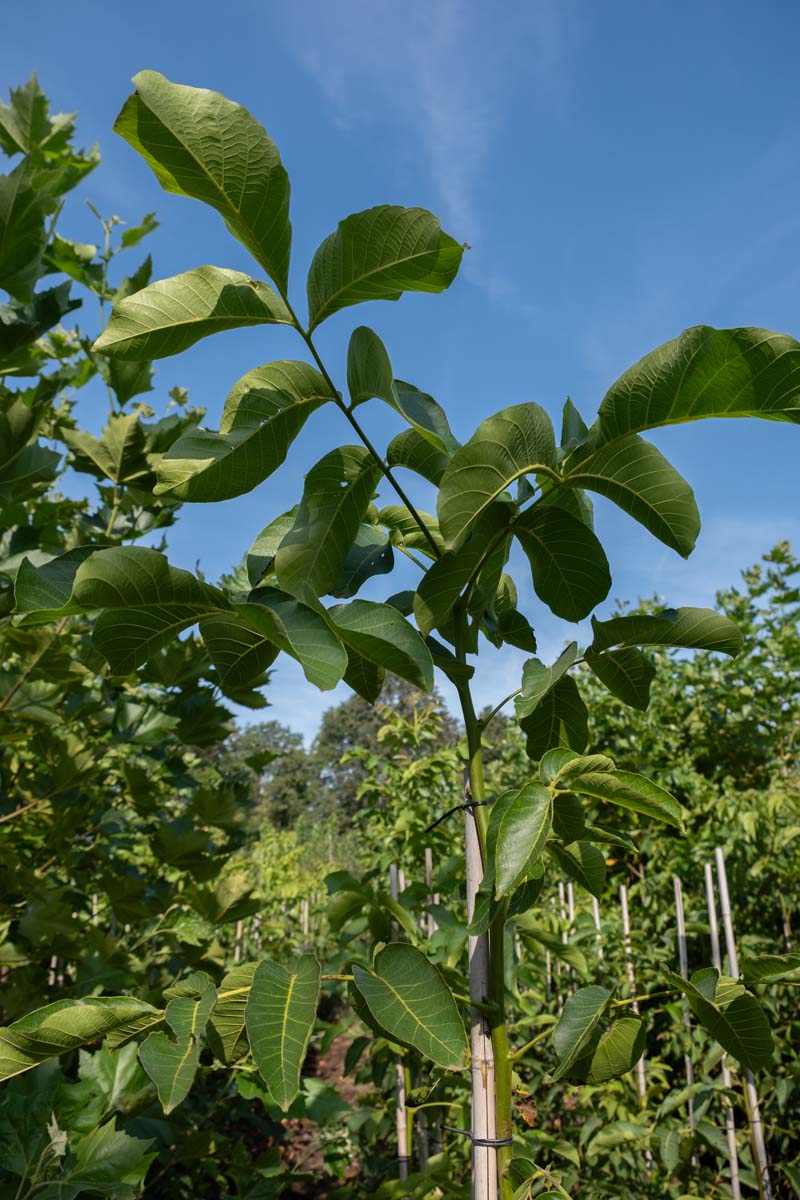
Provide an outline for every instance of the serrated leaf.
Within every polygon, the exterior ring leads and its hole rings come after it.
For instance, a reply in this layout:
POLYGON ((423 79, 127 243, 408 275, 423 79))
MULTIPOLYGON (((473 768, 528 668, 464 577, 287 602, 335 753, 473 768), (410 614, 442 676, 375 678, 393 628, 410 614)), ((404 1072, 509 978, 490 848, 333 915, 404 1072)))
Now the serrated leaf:
POLYGON ((393 1040, 416 1049, 425 1057, 445 1068, 458 1068, 463 1066, 467 1045, 464 1026, 453 998, 435 965, 420 951, 406 943, 392 943, 375 955, 375 974, 353 965, 354 982, 374 1018, 393 1040))
POLYGON ((94 344, 94 351, 130 361, 151 360, 179 354, 204 337, 230 329, 267 324, 292 324, 292 317, 285 304, 269 285, 238 271, 212 266, 202 266, 170 278, 158 281, 115 304, 106 327, 94 344))
POLYGON ((564 782, 569 790, 614 804, 619 807, 638 812, 682 829, 684 824, 685 811, 678 801, 662 787, 646 777, 628 771, 600 772, 590 770, 580 774, 574 773, 564 782))
POLYGON ((205 972, 197 971, 165 991, 168 1002, 164 1018, 175 1036, 172 1040, 164 1031, 152 1032, 139 1048, 139 1057, 143 1067, 155 1085, 164 1112, 168 1114, 184 1100, 192 1085, 199 1061, 200 1039, 217 996, 216 989, 205 972))
POLYGON ((305 955, 284 965, 268 960, 259 963, 254 973, 245 1011, 246 1028, 253 1058, 275 1101, 283 1111, 287 1110, 299 1092, 301 1069, 315 1021, 320 988, 320 967, 313 956, 305 955))
POLYGON ((115 997, 88 997, 76 1000, 62 999, 32 1012, 0 1030, 0 1080, 8 1079, 59 1055, 107 1036, 115 1031, 125 1031, 141 1020, 159 1021, 163 1015, 151 1005, 130 996, 115 997))
POLYGON ((656 447, 635 434, 611 442, 577 458, 577 465, 568 469, 564 478, 568 485, 595 492, 610 499, 662 541, 684 557, 688 557, 694 547, 700 528, 700 518, 692 488, 656 447))
POLYGON ((326 238, 316 251, 309 271, 307 284, 310 330, 338 310, 363 301, 383 299, 396 300, 406 291, 441 292, 449 286, 458 270, 464 248, 442 231, 439 219, 424 209, 393 206, 378 206, 352 215, 340 222, 337 230, 326 238))
POLYGON ((245 246, 285 294, 287 289, 291 241, 289 206, 290 185, 278 151, 261 125, 242 107, 217 92, 172 83, 157 71, 145 70, 133 76, 136 92, 128 98, 113 128, 146 160, 166 191, 198 199, 218 210, 231 233, 245 246))
POLYGON ((636 647, 624 647, 619 649, 596 654, 590 650, 586 651, 584 657, 587 664, 595 675, 611 693, 628 705, 641 711, 645 711, 649 704, 651 683, 657 671, 651 660, 636 647))
POLYGON ((567 1076, 575 1062, 581 1057, 606 1009, 612 994, 605 988, 595 985, 582 988, 566 999, 563 1010, 553 1034, 553 1044, 559 1059, 556 1069, 552 1073, 552 1078, 557 1079, 567 1076))
POLYGON ((500 899, 520 884, 540 859, 551 830, 552 820, 552 797, 550 791, 541 784, 534 782, 522 787, 514 796, 504 810, 496 835, 495 862, 495 895, 500 899))
POLYGON ((599 898, 602 894, 605 883, 606 873, 605 857, 600 850, 589 842, 580 840, 562 847, 555 841, 548 846, 549 851, 566 874, 592 895, 599 898))
POLYGON ((34 286, 39 274, 46 242, 45 221, 52 204, 49 196, 36 186, 27 163, 23 160, 9 175, 0 175, 0 287, 19 300, 28 301, 32 299, 34 286))
POLYGON ((431 691, 433 687, 433 664, 430 652, 420 635, 393 606, 362 600, 355 600, 349 604, 335 606, 329 610, 328 614, 343 642, 360 656, 399 676, 425 691, 431 691))
POLYGON ((275 560, 276 574, 281 587, 299 596, 309 591, 316 597, 327 593, 336 586, 341 576, 348 552, 356 537, 382 473, 370 453, 362 447, 345 446, 328 453, 309 471, 293 527, 285 536, 278 549, 275 560))
POLYGON ((710 609, 692 608, 664 609, 656 614, 639 614, 615 617, 602 622, 592 617, 593 641, 589 649, 593 654, 618 646, 635 646, 654 645, 680 648, 712 650, 735 656, 741 651, 743 641, 741 631, 732 620, 710 609))
POLYGON ((772 420, 800 423, 800 345, 793 337, 758 328, 715 329, 709 326, 696 326, 657 348, 627 370, 608 391, 599 408, 597 421, 590 432, 591 444, 598 446, 637 431, 708 417, 761 417, 772 420))
POLYGON ((606 597, 611 586, 611 577, 608 562, 602 546, 591 529, 564 510, 554 505, 535 505, 515 521, 513 530, 531 564, 534 589, 539 597, 557 616, 570 621, 581 621, 606 597))
POLYGON ((158 484, 154 491, 158 495, 171 495, 183 500, 205 502, 224 500, 249 492, 269 476, 285 461, 289 447, 312 413, 332 398, 330 388, 317 370, 303 362, 282 361, 255 368, 236 383, 227 397, 218 432, 195 428, 188 430, 163 455, 158 465, 158 484))
POLYGON ((336 686, 347 668, 347 653, 325 615, 277 588, 265 587, 252 592, 247 603, 237 606, 236 612, 250 626, 300 662, 307 679, 322 690, 328 690, 336 686))
POLYGON ((554 470, 556 463, 555 437, 550 419, 545 411, 536 404, 530 403, 506 408, 480 424, 470 440, 452 456, 441 481, 437 507, 441 531, 449 548, 458 542, 483 511, 518 479, 541 470, 554 470))

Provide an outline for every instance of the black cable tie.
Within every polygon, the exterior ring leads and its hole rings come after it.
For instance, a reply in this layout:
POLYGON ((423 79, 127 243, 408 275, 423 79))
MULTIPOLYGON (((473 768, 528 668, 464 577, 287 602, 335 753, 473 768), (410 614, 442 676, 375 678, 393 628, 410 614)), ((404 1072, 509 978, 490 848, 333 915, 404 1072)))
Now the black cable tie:
POLYGON ((476 801, 468 800, 463 803, 456 805, 442 815, 426 828, 425 833, 430 832, 449 817, 459 811, 471 810, 479 806, 486 806, 487 801, 476 801))
POLYGON ((395 1160, 401 1163, 407 1163, 411 1161, 410 1156, 406 1155, 397 1155, 395 1160))
POLYGON ((443 1125, 442 1128, 447 1131, 459 1134, 470 1139, 473 1145, 494 1148, 513 1145, 513 1137, 498 1138, 492 1139, 475 1137, 469 1130, 464 1130, 459 1128, 443 1125))

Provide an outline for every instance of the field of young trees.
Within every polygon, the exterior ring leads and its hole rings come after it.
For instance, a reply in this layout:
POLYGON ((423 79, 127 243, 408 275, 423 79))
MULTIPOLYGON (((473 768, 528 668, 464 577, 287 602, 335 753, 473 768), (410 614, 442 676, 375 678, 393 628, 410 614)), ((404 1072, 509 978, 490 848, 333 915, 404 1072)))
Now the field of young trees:
POLYGON ((114 126, 165 189, 164 205, 210 205, 253 261, 253 273, 196 263, 164 280, 145 249, 156 215, 98 213, 96 245, 70 240, 70 203, 89 198, 100 152, 82 150, 75 116, 55 115, 34 76, 0 111, 0 670, 0 1184, 13 1200, 374 1197, 378 1200, 669 1197, 673 1200, 800 1196, 800 739, 800 564, 780 534, 708 609, 632 597, 605 620, 592 615, 610 594, 614 555, 593 525, 592 495, 606 497, 676 554, 690 555, 701 525, 691 486, 643 433, 664 426, 724 415, 800 424, 800 344, 785 332, 695 326, 651 352, 611 384, 589 423, 567 399, 560 429, 524 393, 458 443, 441 402, 394 375, 388 348, 354 311, 361 302, 447 291, 465 251, 428 210, 381 205, 346 216, 312 256, 305 306, 290 288, 290 184, 278 151, 257 118, 226 97, 142 71, 114 126), (251 546, 232 544, 230 572, 215 582, 170 564, 169 536, 185 505, 220 504, 259 487, 268 522, 251 546), (231 384, 218 430, 182 388, 162 389, 154 364, 226 329, 255 327, 252 370, 231 384), (329 708, 310 747, 285 724, 271 670, 280 653, 298 661, 311 690, 348 684, 352 697, 329 708), (269 487, 298 433, 323 405, 338 414, 341 432, 289 500, 269 487), (470 681, 485 648, 527 655, 517 687, 478 712, 470 681), (553 662, 538 658, 535 617, 507 569, 512 543, 521 549, 538 606, 563 621, 563 650, 553 662), (372 444, 358 409, 385 404, 405 427, 385 447, 372 444), (324 360, 315 331, 329 316, 338 319, 345 379, 324 360), (261 363, 272 324, 295 331, 298 359, 261 363), (103 431, 86 415, 84 388, 108 394, 103 431), (414 589, 394 590, 389 575, 401 561, 417 571, 414 589), (436 673, 456 690, 458 714, 444 707, 436 673), (574 628, 593 618, 580 646, 574 628))

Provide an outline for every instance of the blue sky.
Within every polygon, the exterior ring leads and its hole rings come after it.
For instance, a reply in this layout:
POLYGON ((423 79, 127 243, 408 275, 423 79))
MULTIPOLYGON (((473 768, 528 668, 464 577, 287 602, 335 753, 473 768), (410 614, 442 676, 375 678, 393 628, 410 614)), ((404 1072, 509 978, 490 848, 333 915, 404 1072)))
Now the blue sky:
MULTIPOLYGON (((313 249, 347 213, 379 203, 419 204, 437 211, 448 231, 472 247, 450 292, 345 310, 320 329, 319 349, 340 381, 349 331, 359 323, 370 323, 387 343, 397 373, 443 402, 457 436, 465 439, 483 417, 508 404, 535 399, 557 420, 566 393, 590 420, 608 385, 634 360, 691 324, 756 325, 800 333, 800 137, 796 61, 800 8, 786 2, 619 3, 601 6, 585 0, 509 0, 501 6, 470 0, 310 0, 210 3, 45 3, 8 6, 0 54, 3 86, 23 82, 35 68, 56 110, 79 110, 81 141, 100 143, 104 162, 82 191, 102 211, 133 222, 155 208, 162 225, 148 243, 160 277, 204 263, 249 269, 248 258, 212 211, 161 191, 144 162, 110 130, 136 71, 149 66, 177 81, 219 89, 251 109, 279 145, 292 180, 293 282, 299 298, 313 249)), ((669 602, 706 604, 780 536, 800 543, 797 460, 800 430, 777 423, 704 422, 651 435, 694 486, 704 523, 697 549, 686 563, 604 502, 597 503, 597 523, 611 560, 614 585, 609 599, 658 593, 669 602)), ((223 505, 187 506, 170 537, 171 561, 216 577, 240 558, 262 526, 299 496, 304 473, 331 443, 351 440, 341 416, 323 410, 309 422, 287 464, 256 492, 223 505)), ((301 346, 285 331, 229 332, 159 365, 154 407, 174 384, 186 386, 213 428, 229 388, 249 367, 280 357, 301 357, 301 346)), ((282 656, 269 691, 274 715, 310 735, 335 693, 317 694, 282 656)), ((523 655, 488 648, 475 685, 480 703, 496 700, 516 684, 523 655)), ((515 558, 522 600, 538 627, 543 658, 575 632, 541 612, 515 558)), ((97 238, 87 210, 77 201, 64 217, 62 232, 85 241, 97 238)), ((364 421, 384 445, 399 425, 374 401, 364 421)), ((87 390, 82 419, 99 427, 107 413, 104 394, 87 390)), ((381 598, 396 588, 384 577, 365 594, 381 598)), ((95 314, 87 308, 79 318, 91 330, 95 314)))

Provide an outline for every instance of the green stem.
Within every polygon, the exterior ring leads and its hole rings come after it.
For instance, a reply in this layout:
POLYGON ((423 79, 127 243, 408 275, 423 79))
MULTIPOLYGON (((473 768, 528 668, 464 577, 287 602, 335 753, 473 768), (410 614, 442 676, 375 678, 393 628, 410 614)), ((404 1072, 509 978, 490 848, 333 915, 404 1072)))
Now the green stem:
POLYGON ((548 1037, 552 1035, 555 1025, 551 1025, 546 1029, 538 1034, 520 1048, 509 1055, 509 1062, 512 1064, 522 1060, 529 1050, 548 1037))

